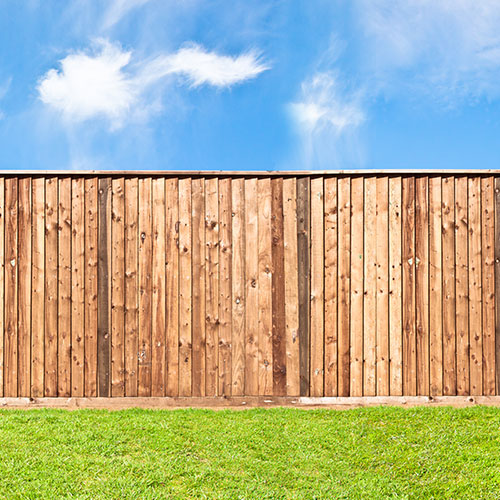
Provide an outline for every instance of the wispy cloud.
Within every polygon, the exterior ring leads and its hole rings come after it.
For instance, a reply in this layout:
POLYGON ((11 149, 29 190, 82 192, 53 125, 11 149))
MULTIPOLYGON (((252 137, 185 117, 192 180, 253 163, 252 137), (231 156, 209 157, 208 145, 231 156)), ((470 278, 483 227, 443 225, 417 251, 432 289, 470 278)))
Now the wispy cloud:
POLYGON ((132 52, 126 51, 120 46, 101 39, 92 50, 70 54, 60 61, 60 69, 51 69, 41 79, 38 86, 39 96, 42 102, 62 113, 66 119, 77 122, 96 117, 108 118, 115 128, 121 126, 125 119, 144 112, 147 93, 149 89, 165 80, 168 75, 179 75, 194 87, 206 84, 217 87, 228 87, 255 77, 269 68, 256 53, 250 52, 233 57, 208 51, 198 45, 189 45, 172 54, 163 54, 149 60, 134 60, 132 52))
MULTIPOLYGON (((9 90, 11 85, 12 79, 11 77, 10 77, 3 82, 4 83, 0 83, 0 100, 1 100, 5 97, 9 90)), ((5 117, 5 113, 0 108, 0 119, 1 121, 5 117)))
POLYGON ((338 73, 332 72, 317 72, 309 79, 302 83, 299 97, 296 102, 290 104, 290 110, 301 137, 306 161, 309 168, 322 167, 329 163, 329 167, 345 158, 344 153, 351 149, 350 144, 355 136, 356 130, 365 120, 365 114, 362 107, 360 91, 349 89, 341 80, 338 73))
POLYGON ((482 97, 497 97, 500 93, 500 3, 494 0, 410 0, 404 2, 387 0, 356 0, 355 8, 361 29, 362 45, 369 70, 382 89, 393 91, 399 88, 417 90, 447 101, 451 104, 457 99, 476 99, 482 97))
POLYGON ((151 0, 112 0, 104 14, 102 24, 102 29, 108 29, 112 27, 117 24, 120 20, 132 10, 141 6, 149 2, 151 0))

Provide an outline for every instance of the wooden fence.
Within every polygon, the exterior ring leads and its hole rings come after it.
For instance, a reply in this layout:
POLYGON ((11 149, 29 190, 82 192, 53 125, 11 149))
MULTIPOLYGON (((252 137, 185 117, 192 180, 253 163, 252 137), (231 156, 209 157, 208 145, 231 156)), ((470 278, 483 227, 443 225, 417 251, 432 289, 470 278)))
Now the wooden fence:
POLYGON ((494 275, 500 276, 500 230, 494 214, 500 207, 500 180, 491 173, 361 174, 154 174, 66 173, 56 174, 4 174, 0 179, 0 335, 0 397, 184 396, 258 396, 497 395, 500 390, 500 330, 495 315, 499 308, 494 275))

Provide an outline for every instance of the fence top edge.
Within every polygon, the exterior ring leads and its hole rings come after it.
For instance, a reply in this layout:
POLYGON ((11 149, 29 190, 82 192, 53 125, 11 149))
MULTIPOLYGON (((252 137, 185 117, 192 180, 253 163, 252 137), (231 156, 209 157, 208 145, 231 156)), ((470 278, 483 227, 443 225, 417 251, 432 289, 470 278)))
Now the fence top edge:
POLYGON ((357 176, 380 175, 396 176, 401 175, 469 175, 500 175, 500 169, 371 169, 347 170, 302 170, 280 171, 276 170, 244 171, 227 171, 223 170, 213 171, 185 170, 67 170, 0 170, 0 176, 47 176, 66 177, 70 176, 77 177, 86 176, 91 177, 95 176, 120 177, 148 177, 152 176, 175 177, 283 177, 318 176, 357 176))

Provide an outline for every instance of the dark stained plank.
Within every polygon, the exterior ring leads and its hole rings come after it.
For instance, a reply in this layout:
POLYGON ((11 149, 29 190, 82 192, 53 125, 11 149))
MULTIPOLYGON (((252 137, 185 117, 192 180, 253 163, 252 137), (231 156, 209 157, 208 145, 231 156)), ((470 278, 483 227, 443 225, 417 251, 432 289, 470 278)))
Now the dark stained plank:
POLYGON ((110 393, 111 363, 111 345, 110 317, 109 313, 110 305, 110 268, 109 255, 111 250, 110 245, 111 223, 111 179, 106 177, 100 177, 98 187, 98 267, 97 271, 98 277, 97 311, 98 321, 97 336, 98 386, 98 397, 108 397, 110 393))
POLYGON ((284 250, 283 191, 283 178, 273 178, 271 182, 272 194, 271 220, 272 242, 272 327, 273 335, 272 339, 273 349, 273 395, 282 396, 286 395, 286 350, 285 295, 284 250))
POLYGON ((300 368, 300 396, 308 396, 310 389, 310 177, 297 177, 297 230, 298 260, 299 328, 300 368))

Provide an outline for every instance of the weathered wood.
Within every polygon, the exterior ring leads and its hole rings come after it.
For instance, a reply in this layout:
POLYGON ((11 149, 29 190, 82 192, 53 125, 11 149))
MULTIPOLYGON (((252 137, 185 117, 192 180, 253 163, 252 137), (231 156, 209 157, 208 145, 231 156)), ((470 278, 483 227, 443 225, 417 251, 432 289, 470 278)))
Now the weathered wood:
POLYGON ((483 387, 482 394, 487 395, 495 395, 495 303, 494 305, 495 291, 494 248, 495 248, 494 231, 494 177, 483 177, 481 180, 481 239, 482 261, 482 319, 483 323, 482 327, 483 337, 483 387))
POLYGON ((258 286, 259 258, 257 246, 259 236, 258 219, 257 194, 257 178, 245 179, 245 241, 245 293, 246 297, 245 318, 245 386, 244 393, 250 395, 257 395, 259 391, 259 384, 258 373, 259 369, 258 346, 258 286))
POLYGON ((311 315, 310 330, 311 342, 310 393, 312 397, 324 396, 324 190, 323 177, 313 177, 310 184, 311 192, 311 299, 310 311, 311 315))
POLYGON ((428 188, 429 178, 418 176, 415 181, 415 285, 416 307, 416 345, 417 395, 428 395, 430 382, 429 373, 429 207, 428 188))
POLYGON ((160 177, 152 179, 152 239, 153 243, 152 258, 152 375, 151 396, 165 396, 166 367, 165 369, 166 357, 165 304, 165 263, 166 259, 165 248, 165 179, 160 177))
MULTIPOLYGON (((71 189, 72 196, 71 221, 71 342, 71 396, 84 397, 84 355, 85 351, 84 338, 85 334, 84 313, 85 308, 84 287, 85 265, 85 227, 84 223, 85 215, 85 199, 84 178, 73 178, 71 189)), ((38 272, 33 265, 33 273, 38 272)), ((35 261, 35 249, 32 255, 35 261)), ((35 243, 35 236, 32 241, 35 243)))
POLYGON ((178 178, 170 178, 165 181, 166 224, 165 229, 166 243, 165 247, 166 253, 166 347, 166 396, 177 396, 179 392, 179 224, 179 213, 178 204, 179 200, 178 183, 178 178))
MULTIPOLYGON (((97 397, 97 307, 98 277, 97 273, 98 251, 98 181, 96 177, 85 178, 85 340, 85 396, 90 397, 97 397)), ((50 210, 46 210, 46 222, 50 217, 50 210)), ((51 271, 46 267, 47 277, 51 271)), ((47 319, 47 306, 45 312, 47 319)), ((46 328, 46 340, 48 334, 46 328)), ((48 193, 46 188, 46 199, 48 193)), ((46 259, 50 258, 46 254, 46 259)))
POLYGON ((403 395, 416 395, 417 387, 416 353, 415 308, 415 177, 404 177, 402 184, 402 205, 403 209, 402 226, 402 288, 403 306, 402 310, 403 316, 403 395))
POLYGON ((214 178, 205 180, 205 209, 206 267, 205 271, 206 275, 205 283, 206 289, 206 371, 205 379, 206 391, 207 396, 216 396, 218 389, 218 365, 219 343, 219 312, 218 308, 219 296, 219 239, 218 200, 219 196, 218 189, 218 179, 214 178))
POLYGON ((258 188, 258 257, 259 261, 258 286, 258 326, 259 378, 259 394, 268 395, 273 395, 273 363, 272 340, 272 260, 271 237, 271 180, 265 178, 257 180, 258 188))
POLYGON ((205 179, 192 179, 192 231, 194 236, 192 243, 192 331, 193 341, 192 368, 193 396, 206 396, 206 383, 205 376, 206 372, 205 357, 206 333, 206 251, 205 228, 206 224, 205 217, 205 179))
POLYGON ((125 265, 125 277, 124 281, 125 291, 125 316, 124 320, 125 350, 125 396, 138 396, 138 354, 139 350, 138 337, 138 246, 139 239, 138 230, 138 178, 134 177, 125 179, 125 265))
POLYGON ((18 254, 19 261, 18 266, 18 395, 22 397, 29 397, 31 393, 31 282, 31 266, 32 248, 31 233, 32 229, 31 182, 31 177, 24 177, 19 179, 18 186, 18 254))
POLYGON ((363 288, 364 262, 364 238, 363 229, 364 210, 363 206, 364 202, 364 180, 361 176, 351 179, 351 238, 350 309, 350 396, 363 396, 363 312, 364 292, 363 288))
POLYGON ((192 209, 192 190, 191 179, 182 177, 179 181, 179 285, 179 311, 178 315, 179 325, 179 396, 190 396, 192 393, 192 277, 191 273, 192 253, 191 219, 192 209))
POLYGON ((59 182, 58 225, 58 314, 58 329, 57 352, 58 379, 57 390, 58 396, 67 397, 71 395, 71 230, 71 209, 72 205, 71 198, 71 177, 61 177, 59 182))
POLYGON ((350 395, 350 294, 351 260, 351 179, 348 177, 342 177, 338 179, 338 395, 344 397, 350 395))
POLYGON ((245 235, 245 179, 231 179, 232 205, 232 226, 231 230, 232 238, 232 328, 231 332, 232 338, 231 346, 232 358, 232 395, 236 396, 243 395, 245 388, 245 306, 246 302, 245 293, 245 248, 246 244, 245 235))
POLYGON ((482 267, 481 234, 481 189, 479 177, 469 177, 468 195, 469 231, 469 255, 468 264, 469 278, 468 282, 469 286, 469 323, 470 329, 469 334, 470 356, 470 393, 473 395, 481 395, 483 388, 483 335, 482 312, 482 293, 481 291, 482 279, 481 273, 482 267))
MULTIPOLYGON (((54 177, 46 178, 45 195, 46 202, 45 205, 45 258, 45 374, 44 381, 45 385, 44 394, 47 397, 57 397, 57 359, 58 323, 57 319, 58 275, 58 179, 54 177)), ((96 393, 88 395, 98 395, 96 393)))
POLYGON ((4 323, 5 327, 4 332, 4 396, 9 397, 18 397, 18 277, 19 258, 18 251, 18 178, 6 178, 5 183, 5 260, 4 323))
POLYGON ((363 205, 364 209, 363 228, 364 233, 363 250, 363 271, 361 276, 363 280, 363 384, 363 393, 358 395, 372 396, 376 395, 376 361, 377 305, 377 243, 379 239, 377 233, 377 177, 369 176, 364 179, 364 198, 363 205))
POLYGON ((98 397, 108 397, 110 393, 111 361, 111 352, 110 305, 110 261, 109 257, 111 249, 110 245, 111 211, 111 178, 100 178, 98 188, 98 258, 97 277, 98 283, 97 306, 97 315, 98 319, 97 330, 97 360, 98 364, 97 369, 98 393, 98 397))
POLYGON ((297 184, 294 178, 283 180, 283 212, 284 220, 283 224, 284 252, 284 269, 286 336, 286 373, 287 395, 297 397, 300 393, 300 371, 299 328, 298 287, 298 265, 297 242, 297 184))
POLYGON ((403 394, 402 349, 402 334, 403 330, 402 315, 402 214, 402 177, 391 177, 389 180, 389 330, 390 343, 389 347, 390 357, 389 364, 390 378, 389 387, 391 396, 399 396, 403 394))
POLYGON ((152 253, 153 249, 152 218, 152 178, 139 179, 139 213, 138 224, 139 238, 138 261, 138 284, 139 288, 138 331, 138 396, 151 396, 152 370, 152 348, 151 344, 152 334, 152 253))
POLYGON ((376 257, 377 276, 376 315, 377 326, 376 327, 376 395, 389 396, 389 218, 388 214, 389 202, 389 182, 388 177, 377 177, 377 192, 376 196, 377 202, 376 208, 377 226, 376 232, 377 236, 376 257))
POLYGON ((443 358, 442 299, 442 236, 441 232, 442 226, 441 207, 442 203, 441 192, 441 177, 429 177, 429 184, 429 299, 430 351, 430 395, 434 396, 442 394, 443 388, 443 358))
MULTIPOLYGON (((337 396, 337 372, 338 368, 337 355, 338 344, 337 321, 337 310, 338 304, 337 293, 338 256, 337 251, 338 241, 337 234, 338 230, 337 211, 337 178, 329 177, 324 179, 324 250, 325 254, 324 259, 324 348, 324 396, 337 396)), ((285 273, 288 281, 289 273, 285 273)))
POLYGON ((454 177, 442 177, 442 266, 443 280, 442 285, 443 301, 442 305, 443 313, 443 395, 455 395, 457 390, 456 365, 455 304, 455 214, 454 187, 454 177))
POLYGON ((495 175, 494 184, 494 196, 495 224, 494 247, 495 269, 495 368, 496 394, 500 394, 500 177, 495 175))
MULTIPOLYGON (((44 329, 45 258, 45 181, 43 177, 38 177, 32 179, 32 270, 31 274, 32 278, 31 291, 32 299, 32 309, 31 322, 32 338, 31 397, 44 397, 44 350, 45 346, 44 329)), ((0 304, 3 304, 3 234, 4 180, 0 178, 0 202, 2 216, 0 220, 0 260, 2 264, 0 270, 0 304)), ((3 315, 0 314, 0 331, 3 331, 3 315)), ((0 368, 3 364, 3 356, 0 352, 0 368)), ((84 242, 81 246, 82 253, 84 248, 84 242)), ((0 380, 0 387, 3 388, 3 384, 0 380)), ((82 199, 81 207, 84 207, 82 199)), ((3 342, 0 342, 3 348, 3 342)))
POLYGON ((231 184, 231 178, 221 178, 219 181, 219 305, 219 329, 218 390, 217 394, 221 396, 231 396, 232 392, 231 344, 232 340, 231 329, 232 319, 231 315, 232 309, 232 234, 231 229, 232 225, 231 208, 232 199, 231 184))
POLYGON ((111 396, 125 396, 125 182, 124 178, 116 178, 112 180, 111 191, 111 264, 110 269, 111 279, 111 396))
POLYGON ((298 286, 299 332, 300 396, 308 396, 310 393, 310 280, 310 177, 299 177, 297 180, 297 220, 298 286))
POLYGON ((468 219, 468 177, 455 177, 455 275, 456 313, 455 318, 456 340, 456 363, 457 395, 468 395, 470 391, 469 352, 469 318, 468 309, 469 305, 468 274, 468 230, 469 226, 468 219))

